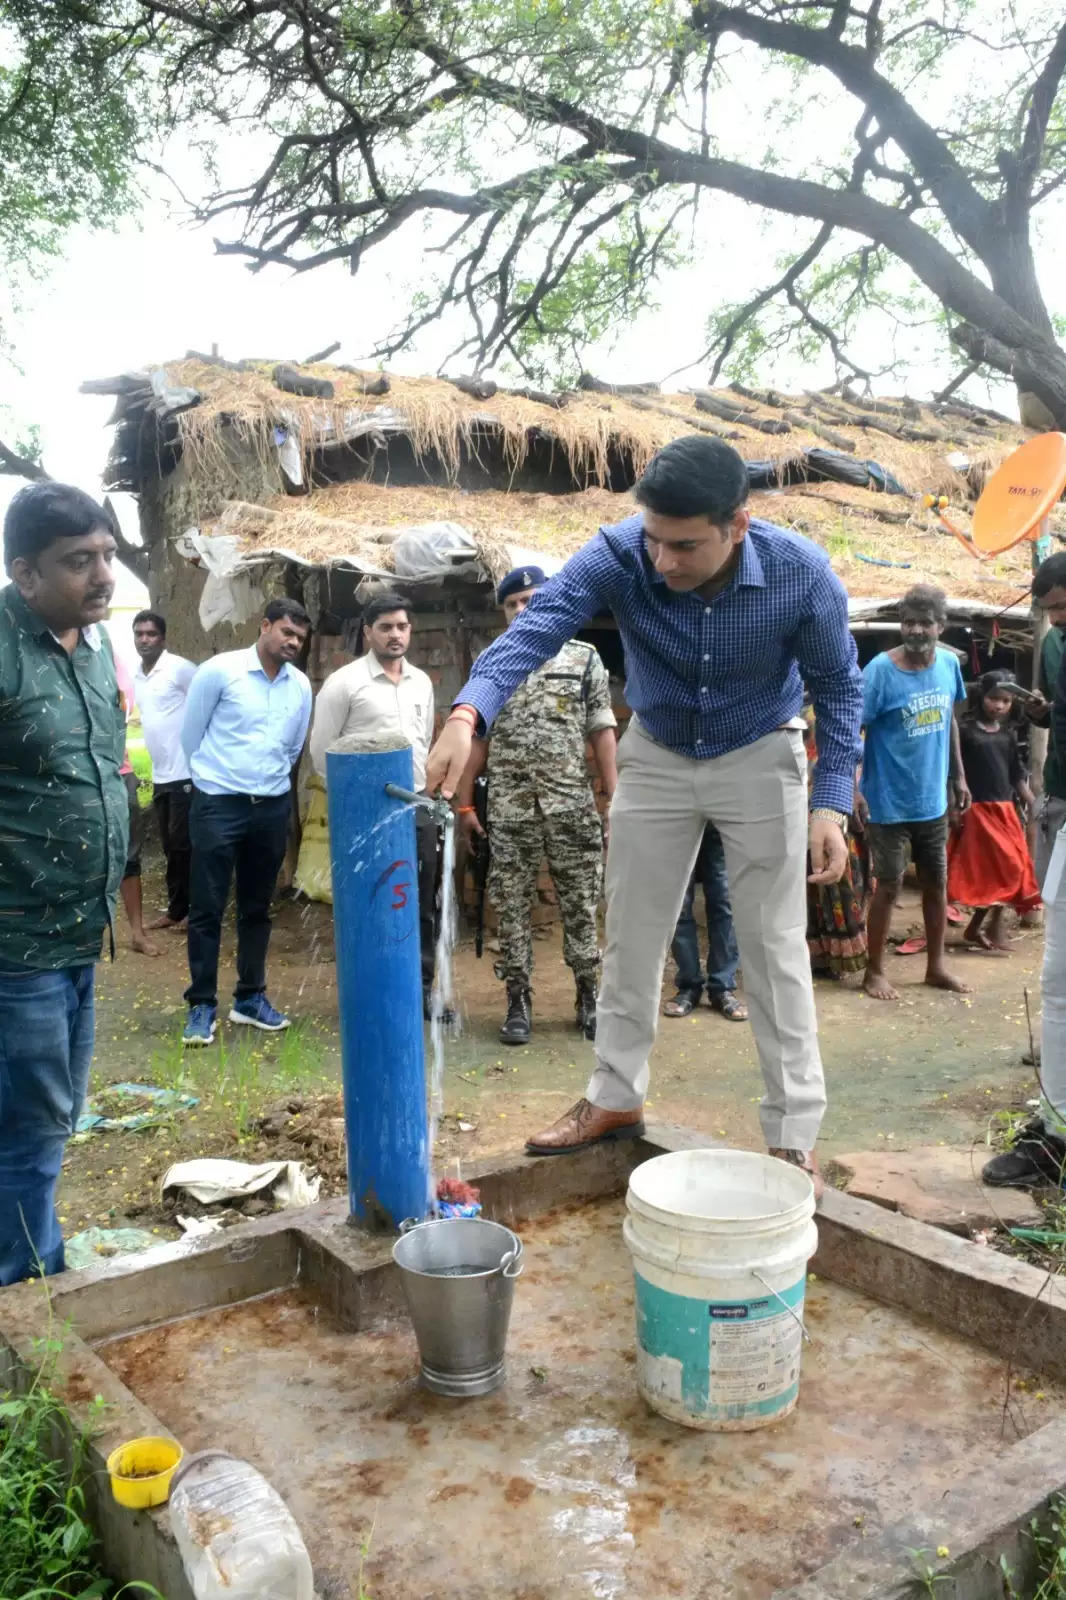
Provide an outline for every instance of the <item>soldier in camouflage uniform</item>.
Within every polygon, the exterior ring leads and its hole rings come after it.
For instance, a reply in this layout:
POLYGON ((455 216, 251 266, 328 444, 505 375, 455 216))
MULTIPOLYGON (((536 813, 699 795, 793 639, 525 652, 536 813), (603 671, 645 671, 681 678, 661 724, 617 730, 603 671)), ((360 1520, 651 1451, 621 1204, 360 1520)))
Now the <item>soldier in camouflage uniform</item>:
MULTIPOLYGON (((526 1044, 531 1033, 532 907, 542 857, 546 856, 562 916, 564 959, 575 975, 577 1024, 593 1040, 600 959, 596 918, 603 872, 603 827, 590 786, 586 761, 586 742, 590 743, 608 799, 615 788, 615 726, 606 669, 593 646, 573 639, 523 683, 495 720, 490 741, 476 741, 458 796, 458 820, 467 840, 480 829, 472 803, 474 781, 488 769, 488 825, 491 853, 488 893, 497 912, 500 956, 494 971, 507 985, 508 1009, 499 1037, 508 1044, 526 1044)), ((547 577, 539 567, 514 569, 501 583, 496 596, 509 623, 523 611, 547 577)))

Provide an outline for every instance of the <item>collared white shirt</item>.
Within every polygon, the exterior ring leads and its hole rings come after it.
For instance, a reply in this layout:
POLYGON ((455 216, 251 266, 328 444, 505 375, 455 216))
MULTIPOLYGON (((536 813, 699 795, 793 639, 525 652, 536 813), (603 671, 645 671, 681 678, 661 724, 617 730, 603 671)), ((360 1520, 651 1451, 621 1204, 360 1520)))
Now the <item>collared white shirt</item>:
POLYGON ((327 748, 340 738, 350 734, 372 735, 398 732, 412 744, 414 789, 424 789, 426 761, 434 726, 434 696, 432 682, 426 673, 403 658, 400 679, 392 680, 371 650, 362 657, 330 674, 317 697, 309 751, 316 772, 325 777, 327 748))
POLYGON ((137 704, 139 708, 145 742, 152 764, 154 782, 158 784, 189 780, 189 767, 181 745, 181 733, 189 687, 197 670, 195 664, 165 649, 148 672, 140 659, 133 675, 137 704))
POLYGON ((291 772, 301 753, 311 712, 311 687, 305 674, 285 661, 274 679, 268 678, 255 647, 223 653, 199 666, 188 691, 181 741, 195 786, 207 794, 234 794, 264 797, 281 795, 289 791, 291 772))

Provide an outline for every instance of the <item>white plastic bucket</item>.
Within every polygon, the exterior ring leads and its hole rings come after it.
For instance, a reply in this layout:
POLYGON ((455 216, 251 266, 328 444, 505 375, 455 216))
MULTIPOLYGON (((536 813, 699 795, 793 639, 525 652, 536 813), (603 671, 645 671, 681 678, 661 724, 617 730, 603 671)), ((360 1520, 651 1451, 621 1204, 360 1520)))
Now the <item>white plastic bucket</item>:
POLYGON ((789 1414, 798 1400, 806 1264, 817 1248, 813 1184, 805 1172, 776 1158, 734 1149, 698 1149, 661 1155, 636 1167, 629 1181, 624 1237, 634 1262, 640 1392, 652 1408, 676 1422, 708 1430, 751 1430, 773 1424, 789 1414))

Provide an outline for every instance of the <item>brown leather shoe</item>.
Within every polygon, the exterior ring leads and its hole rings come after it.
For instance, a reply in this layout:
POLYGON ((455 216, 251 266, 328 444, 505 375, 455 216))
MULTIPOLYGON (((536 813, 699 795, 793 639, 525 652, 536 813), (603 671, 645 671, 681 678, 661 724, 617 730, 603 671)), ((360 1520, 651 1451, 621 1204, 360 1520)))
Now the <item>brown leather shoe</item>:
POLYGON ((583 1097, 550 1127, 526 1142, 525 1151, 532 1155, 552 1155, 574 1153, 597 1143, 640 1137, 644 1134, 643 1108, 626 1111, 610 1111, 594 1105, 583 1097))
POLYGON ((807 1172, 813 1183, 815 1200, 819 1202, 824 1192, 824 1181, 814 1152, 805 1152, 793 1149, 771 1148, 768 1153, 772 1157, 778 1158, 807 1172))

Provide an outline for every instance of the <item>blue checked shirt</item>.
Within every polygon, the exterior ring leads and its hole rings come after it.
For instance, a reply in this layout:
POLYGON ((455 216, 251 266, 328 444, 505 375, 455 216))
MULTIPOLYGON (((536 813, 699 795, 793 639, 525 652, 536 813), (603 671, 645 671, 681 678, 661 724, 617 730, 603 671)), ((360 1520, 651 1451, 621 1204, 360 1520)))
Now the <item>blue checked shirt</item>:
POLYGON ((819 756, 810 803, 851 813, 863 706, 862 681, 848 624, 847 597, 824 552, 812 542, 763 521, 752 519, 733 580, 713 598, 669 591, 645 554, 642 517, 638 515, 603 529, 536 593, 527 609, 480 656, 456 703, 472 704, 488 726, 522 681, 596 615, 609 610, 617 621, 627 664, 626 700, 648 734, 671 751, 695 760, 713 758, 755 742, 801 712, 805 683, 814 703, 819 756))

